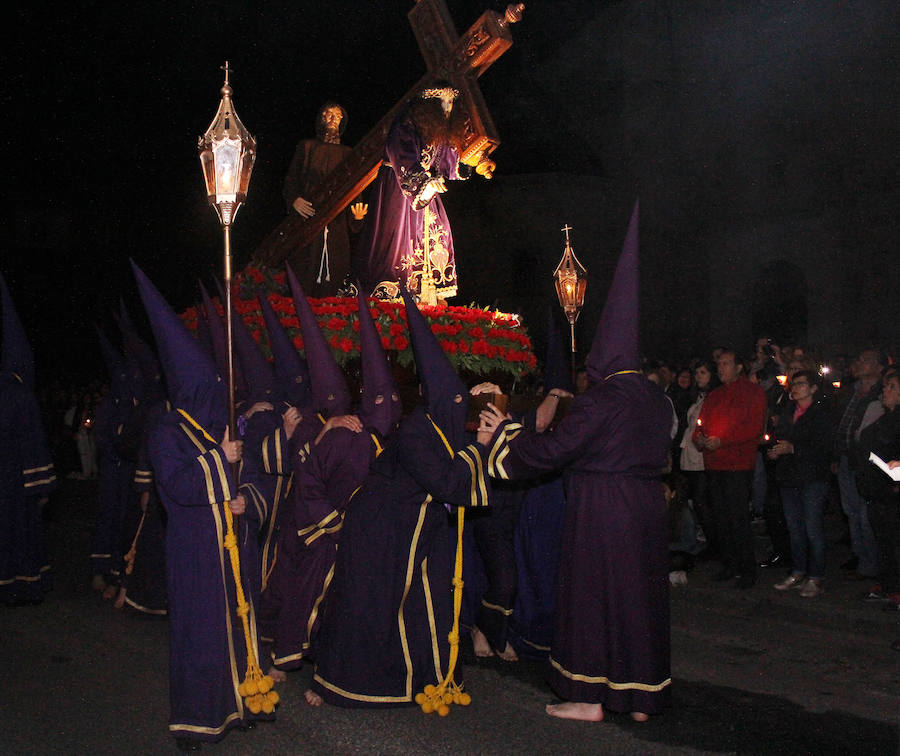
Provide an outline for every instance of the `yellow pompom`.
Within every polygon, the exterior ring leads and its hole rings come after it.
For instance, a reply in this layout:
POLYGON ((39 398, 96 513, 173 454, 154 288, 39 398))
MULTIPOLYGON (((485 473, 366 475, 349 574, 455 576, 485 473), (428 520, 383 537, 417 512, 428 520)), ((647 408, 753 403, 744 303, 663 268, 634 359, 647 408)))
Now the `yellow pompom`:
POLYGON ((261 697, 257 695, 253 695, 246 699, 246 704, 251 713, 256 714, 260 713, 262 709, 262 702, 261 697))
POLYGON ((471 702, 471 696, 467 693, 463 692, 459 694, 459 704, 463 706, 468 706, 471 702))
POLYGON ((437 690, 436 686, 429 684, 424 688, 424 692, 426 696, 433 696, 437 690))
POLYGON ((420 705, 425 701, 426 697, 424 693, 419 693, 415 696, 415 700, 414 698, 416 704, 420 705))
POLYGON ((262 711, 267 714, 271 714, 274 710, 274 704, 269 698, 264 696, 262 704, 262 711))
POLYGON ((426 699, 426 700, 422 702, 421 707, 423 713, 428 714, 433 713, 434 709, 431 701, 426 699))
POLYGON ((266 675, 261 678, 258 683, 258 688, 261 693, 266 693, 271 690, 274 684, 273 680, 270 676, 266 675))
POLYGON ((446 705, 450 705, 453 701, 453 694, 449 692, 445 692, 442 697, 442 702, 446 705))
POLYGON ((248 694, 246 686, 246 682, 241 682, 238 687, 238 693, 242 698, 246 698, 248 694))
POLYGON ((450 710, 448 706, 443 704, 438 707, 437 711, 440 717, 444 717, 448 715, 450 710))
POLYGON ((280 701, 280 697, 278 693, 274 690, 270 690, 266 695, 273 705, 277 705, 280 701))
POLYGON ((255 696, 259 691, 258 681, 252 678, 247 678, 244 683, 246 692, 245 695, 250 696, 255 696))

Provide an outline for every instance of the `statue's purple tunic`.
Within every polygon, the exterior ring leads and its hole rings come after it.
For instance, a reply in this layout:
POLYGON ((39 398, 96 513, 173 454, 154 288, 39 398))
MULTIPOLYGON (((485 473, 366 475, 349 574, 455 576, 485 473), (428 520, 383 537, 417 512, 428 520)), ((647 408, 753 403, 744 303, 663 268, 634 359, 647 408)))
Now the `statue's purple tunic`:
POLYGON ((446 298, 456 294, 457 281, 453 241, 449 221, 438 194, 425 209, 413 210, 413 202, 429 179, 439 177, 449 180, 461 179, 457 149, 447 145, 430 146, 425 144, 409 116, 403 113, 393 124, 388 134, 381 168, 370 194, 368 215, 353 260, 352 270, 366 292, 373 292, 383 282, 399 282, 400 288, 416 293, 420 291, 418 282, 410 278, 410 273, 421 268, 414 260, 414 250, 424 247, 426 210, 431 220, 428 228, 436 294, 446 298))

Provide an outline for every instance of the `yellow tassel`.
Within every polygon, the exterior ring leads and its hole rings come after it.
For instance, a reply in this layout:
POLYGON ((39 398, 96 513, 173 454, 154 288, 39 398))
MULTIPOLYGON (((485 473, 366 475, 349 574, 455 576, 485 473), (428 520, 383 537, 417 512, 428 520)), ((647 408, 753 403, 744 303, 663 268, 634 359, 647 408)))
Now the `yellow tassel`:
POLYGON ((454 674, 459 652, 459 622, 461 610, 463 586, 462 572, 464 509, 460 506, 457 510, 458 537, 453 580, 454 621, 448 637, 450 652, 447 676, 437 685, 426 685, 423 692, 416 695, 415 701, 426 715, 436 711, 441 718, 449 714, 451 704, 467 706, 471 703, 471 696, 461 690, 454 680, 454 674))
POLYGON ((237 603, 236 614, 241 618, 244 634, 247 653, 247 668, 244 680, 238 687, 238 692, 242 696, 249 711, 254 714, 271 713, 280 699, 277 693, 273 690, 274 682, 271 677, 262 673, 257 660, 251 636, 249 621, 250 606, 244 594, 241 579, 238 547, 233 524, 233 516, 227 502, 224 508, 227 531, 224 541, 224 546, 228 551, 235 583, 237 603))
MULTIPOLYGON (((249 616, 250 606, 244 594, 241 577, 237 538, 234 531, 233 515, 226 500, 223 506, 227 531, 222 543, 228 552, 234 580, 237 605, 236 614, 241 618, 247 655, 247 668, 244 680, 238 687, 238 692, 244 700, 247 707, 254 715, 262 712, 271 713, 280 699, 273 689, 274 682, 271 677, 263 674, 258 664, 249 624, 249 616)), ((183 410, 179 409, 180 413, 214 445, 218 442, 183 410)))

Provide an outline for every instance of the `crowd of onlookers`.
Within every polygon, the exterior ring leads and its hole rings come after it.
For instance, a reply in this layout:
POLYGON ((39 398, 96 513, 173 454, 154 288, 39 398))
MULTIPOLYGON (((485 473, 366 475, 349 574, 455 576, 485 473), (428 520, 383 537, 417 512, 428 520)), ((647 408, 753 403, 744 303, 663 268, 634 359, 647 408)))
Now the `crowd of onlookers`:
POLYGON ((109 389, 108 384, 97 378, 83 383, 66 384, 58 379, 36 391, 44 420, 48 441, 58 476, 79 479, 92 479, 97 477, 97 452, 93 429, 96 408, 109 389))
POLYGON ((852 556, 840 565, 844 579, 861 581, 864 600, 883 605, 886 611, 900 611, 900 576, 897 571, 900 542, 900 486, 888 472, 900 465, 900 376, 892 357, 875 348, 865 348, 855 357, 826 366, 800 348, 780 348, 762 337, 748 359, 725 347, 714 351, 711 360, 698 359, 685 366, 648 362, 644 372, 668 394, 678 419, 666 483, 669 502, 673 584, 683 583, 695 560, 717 560, 723 565, 713 578, 746 589, 756 584, 761 569, 782 568, 785 576, 772 584, 777 591, 797 591, 803 598, 814 598, 825 590, 826 542, 825 515, 829 502, 839 503, 852 556), (760 559, 754 551, 755 533, 764 523, 772 551, 760 559), (889 471, 878 466, 870 454, 882 459, 889 471))

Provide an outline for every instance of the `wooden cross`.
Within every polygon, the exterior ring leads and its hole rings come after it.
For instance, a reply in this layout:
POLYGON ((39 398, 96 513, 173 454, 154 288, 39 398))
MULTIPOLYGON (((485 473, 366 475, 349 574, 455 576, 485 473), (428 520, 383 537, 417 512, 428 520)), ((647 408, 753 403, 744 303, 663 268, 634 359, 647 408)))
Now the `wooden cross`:
POLYGON ((381 165, 384 146, 390 127, 407 102, 434 80, 448 79, 460 92, 459 100, 469 114, 469 127, 461 160, 469 159, 480 153, 487 156, 499 145, 500 141, 476 79, 513 44, 509 26, 521 19, 525 4, 509 5, 503 14, 488 10, 460 37, 456 32, 444 0, 417 0, 408 17, 428 70, 312 193, 309 199, 318 212, 308 220, 293 212, 267 236, 253 254, 253 263, 278 266, 293 253, 311 243, 336 216, 374 180, 381 165))

